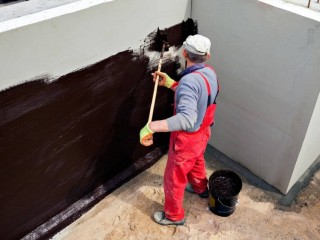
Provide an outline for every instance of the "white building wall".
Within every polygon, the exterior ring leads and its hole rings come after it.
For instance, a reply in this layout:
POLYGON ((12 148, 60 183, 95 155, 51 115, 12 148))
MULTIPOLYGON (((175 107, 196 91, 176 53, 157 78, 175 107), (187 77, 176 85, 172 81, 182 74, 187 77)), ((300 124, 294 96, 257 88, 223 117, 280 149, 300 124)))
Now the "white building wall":
POLYGON ((289 190, 304 172, 307 171, 308 167, 319 157, 320 153, 320 95, 319 95, 308 129, 306 135, 305 139, 303 143, 302 148, 300 152, 289 184, 288 189, 289 190))
MULTIPOLYGON (((218 100, 218 108, 215 128, 210 143, 215 147, 285 193, 312 163, 319 154, 319 101, 315 108, 320 86, 320 41, 319 21, 313 13, 313 19, 307 18, 308 12, 304 11, 303 17, 295 13, 254 0, 192 0, 192 17, 199 21, 199 32, 210 37, 213 43, 212 51, 213 55, 212 63, 216 68, 220 78, 221 90, 218 100)), ((78 1, 66 5, 14 19, 0 22, 0 66, 4 66, 0 72, 0 90, 43 75, 50 75, 54 78, 99 61, 128 48, 138 48, 147 34, 159 27, 164 28, 180 22, 190 16, 191 0, 121 0, 107 1, 78 1)))
MULTIPOLYGON (((192 17, 198 20, 200 33, 208 36, 212 41, 212 62, 216 69, 220 78, 221 90, 218 100, 218 107, 216 119, 216 124, 210 144, 228 156, 246 167, 258 176, 285 193, 289 190, 289 183, 295 168, 296 164, 318 96, 320 85, 320 40, 320 23, 316 20, 307 18, 280 8, 254 0, 198 0, 192 2, 192 17)), ((304 169, 308 168, 313 161, 313 157, 309 160, 304 162, 304 169)), ((303 173, 301 169, 295 173, 294 181, 303 173)))
MULTIPOLYGON (((97 62, 117 53, 129 49, 136 49, 140 47, 148 34, 158 28, 165 28, 179 23, 190 16, 190 0, 154 0, 150 1, 140 0, 124 0, 104 1, 100 0, 88 1, 81 0, 76 2, 9 20, 0 22, 0 64, 1 68, 0 75, 0 90, 4 89, 41 75, 50 75, 54 78, 97 62)), ((0 8, 0 13, 4 14, 7 7, 0 8)), ((32 4, 32 0, 23 4, 32 4)))

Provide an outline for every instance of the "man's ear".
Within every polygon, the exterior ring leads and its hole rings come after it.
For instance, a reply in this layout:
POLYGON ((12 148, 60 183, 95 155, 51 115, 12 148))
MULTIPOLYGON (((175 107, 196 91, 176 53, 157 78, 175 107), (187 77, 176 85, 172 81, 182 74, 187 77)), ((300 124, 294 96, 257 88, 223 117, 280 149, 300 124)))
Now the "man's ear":
POLYGON ((187 49, 183 49, 182 54, 185 59, 187 59, 188 55, 188 54, 186 50, 187 49))
POLYGON ((209 60, 211 58, 211 54, 209 52, 206 56, 206 60, 209 60))

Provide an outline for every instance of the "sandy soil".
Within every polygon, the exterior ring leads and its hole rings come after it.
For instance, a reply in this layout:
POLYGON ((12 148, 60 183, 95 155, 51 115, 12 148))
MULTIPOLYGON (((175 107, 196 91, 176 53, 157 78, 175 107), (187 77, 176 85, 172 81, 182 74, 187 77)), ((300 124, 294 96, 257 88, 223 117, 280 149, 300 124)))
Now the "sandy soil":
MULTIPOLYGON (((145 239, 149 240, 158 239, 199 239, 240 240, 244 239, 257 240, 265 239, 320 240, 320 170, 315 174, 306 188, 302 190, 290 207, 285 207, 278 204, 279 197, 277 193, 264 191, 259 188, 249 184, 243 178, 243 187, 239 195, 239 203, 234 214, 228 217, 220 217, 209 211, 207 200, 199 198, 197 195, 186 193, 184 203, 187 221, 184 226, 160 226, 152 220, 153 211, 162 210, 164 195, 162 185, 162 178, 167 156, 165 156, 153 166, 109 195, 79 219, 56 235, 52 239, 82 240, 145 239)), ((215 169, 212 166, 208 166, 208 178, 215 169)))

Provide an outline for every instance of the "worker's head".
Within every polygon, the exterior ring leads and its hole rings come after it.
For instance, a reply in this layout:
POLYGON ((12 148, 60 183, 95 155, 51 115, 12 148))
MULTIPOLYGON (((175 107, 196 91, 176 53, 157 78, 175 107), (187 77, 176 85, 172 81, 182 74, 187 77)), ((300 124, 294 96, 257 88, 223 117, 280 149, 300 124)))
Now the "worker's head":
POLYGON ((210 51, 211 43, 209 39, 208 38, 198 34, 196 35, 192 35, 187 37, 186 41, 183 43, 185 48, 183 52, 184 57, 189 59, 191 62, 198 63, 202 63, 209 59, 210 57, 210 51))

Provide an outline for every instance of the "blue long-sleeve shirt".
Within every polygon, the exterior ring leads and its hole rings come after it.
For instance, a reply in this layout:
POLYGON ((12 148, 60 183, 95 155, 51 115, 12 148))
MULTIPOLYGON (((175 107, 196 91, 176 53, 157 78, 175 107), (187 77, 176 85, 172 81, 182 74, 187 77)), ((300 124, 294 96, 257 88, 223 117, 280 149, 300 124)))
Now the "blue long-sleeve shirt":
POLYGON ((174 131, 185 130, 183 131, 193 132, 198 130, 204 118, 208 103, 208 92, 205 81, 199 74, 191 73, 195 71, 201 72, 205 76, 208 81, 210 85, 211 95, 211 100, 210 104, 213 103, 218 93, 218 86, 217 77, 213 70, 203 64, 197 64, 185 69, 181 74, 184 77, 182 77, 176 89, 175 94, 175 108, 176 114, 173 116, 167 119, 168 126, 170 132, 174 131))

